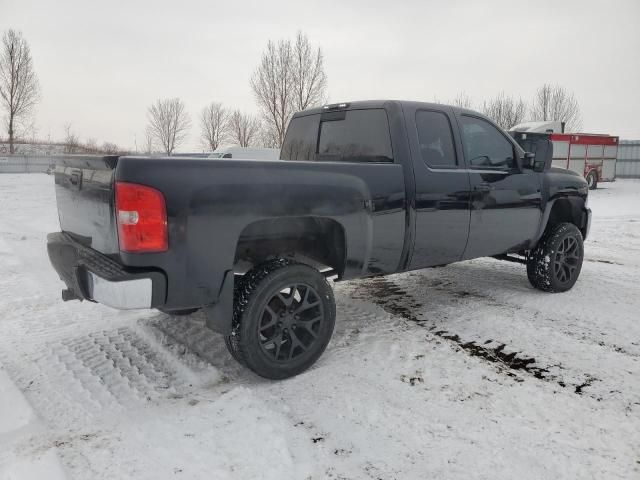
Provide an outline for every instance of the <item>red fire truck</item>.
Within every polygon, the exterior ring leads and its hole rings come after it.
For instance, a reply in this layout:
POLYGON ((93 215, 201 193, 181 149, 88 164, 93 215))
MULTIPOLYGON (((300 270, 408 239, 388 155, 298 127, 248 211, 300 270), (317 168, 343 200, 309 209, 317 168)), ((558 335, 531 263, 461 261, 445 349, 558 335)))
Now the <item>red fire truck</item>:
POLYGON ((517 126, 510 130, 519 133, 548 134, 553 146, 552 166, 572 170, 584 176, 588 183, 590 189, 596 189, 599 182, 615 181, 616 161, 619 137, 599 134, 575 133, 563 133, 564 128, 561 122, 528 122, 517 126))

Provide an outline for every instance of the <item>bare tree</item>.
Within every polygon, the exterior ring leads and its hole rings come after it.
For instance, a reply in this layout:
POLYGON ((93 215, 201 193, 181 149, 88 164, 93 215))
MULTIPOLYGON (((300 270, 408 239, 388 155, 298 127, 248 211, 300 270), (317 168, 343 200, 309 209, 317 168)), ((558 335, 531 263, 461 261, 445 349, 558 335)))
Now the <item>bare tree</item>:
POLYGON ((527 114, 527 107, 524 101, 507 95, 502 92, 495 97, 488 100, 483 103, 482 112, 488 117, 498 124, 502 128, 506 130, 522 122, 527 114))
POLYGON ((566 131, 577 131, 581 129, 582 125, 581 115, 579 105, 575 95, 559 85, 543 84, 536 92, 531 107, 531 114, 532 120, 545 121, 559 121, 564 122, 566 131))
POLYGON ((201 127, 201 139, 204 147, 214 151, 218 149, 225 140, 228 134, 229 123, 229 114, 221 103, 212 102, 202 110, 200 119, 201 127))
POLYGON ((323 54, 320 46, 316 49, 312 48, 306 35, 299 31, 293 46, 292 64, 293 84, 294 89, 293 108, 294 111, 300 111, 315 106, 324 102, 326 97, 327 81, 327 77, 324 71, 323 60, 323 54))
POLYGON ((24 122, 28 126, 34 108, 40 98, 40 92, 39 83, 34 69, 29 46, 21 33, 10 29, 3 34, 0 56, 0 99, 7 112, 7 123, 9 139, 10 153, 14 153, 14 142, 16 135, 16 128, 24 122))
POLYGON ((468 109, 472 108, 472 99, 465 91, 459 93, 450 103, 452 105, 462 108, 468 109))
POLYGON ((257 139, 260 132, 260 122, 256 117, 245 114, 237 110, 230 115, 229 122, 229 133, 231 140, 241 147, 247 147, 252 146, 257 139))
POLYGON ((151 155, 153 153, 154 149, 154 144, 155 144, 153 135, 151 130, 148 126, 145 130, 145 136, 144 151, 147 155, 151 155))
POLYGON ((471 97, 466 94, 466 92, 459 92, 453 99, 442 101, 436 96, 433 97, 433 103, 437 103, 447 105, 451 105, 462 108, 472 108, 472 101, 471 97))
POLYGON ((269 41, 266 50, 263 54, 260 64, 251 78, 251 86, 266 125, 277 144, 282 145, 289 119, 293 113, 293 104, 292 100, 294 91, 291 64, 291 43, 287 41, 281 41, 276 45, 273 41, 269 41))
POLYGON ((289 121, 294 112, 314 106, 321 102, 325 96, 327 81, 323 66, 323 56, 320 47, 316 50, 311 47, 306 36, 299 32, 294 45, 288 40, 281 40, 277 44, 270 40, 260 62, 251 79, 250 84, 262 115, 267 130, 274 143, 278 148, 282 145, 289 121))
POLYGON ((99 153, 100 150, 98 146, 97 140, 94 138, 88 138, 84 145, 84 149, 87 153, 94 154, 99 153))
POLYGON ((80 146, 80 142, 78 137, 74 132, 73 134, 71 123, 66 123, 64 127, 65 131, 64 148, 64 153, 69 154, 74 154, 79 152, 80 146))
POLYGON ((158 99, 148 110, 149 132, 157 143, 162 146, 165 153, 170 156, 176 148, 180 146, 187 136, 191 126, 191 122, 189 117, 185 110, 185 104, 178 98, 170 99, 158 99))
POLYGON ((273 131, 267 126, 265 122, 261 122, 257 140, 256 143, 258 145, 265 148, 279 148, 278 139, 273 135, 273 131))
POLYGON ((117 144, 110 142, 104 142, 101 149, 103 153, 110 155, 115 155, 121 152, 121 150, 118 146, 117 144))

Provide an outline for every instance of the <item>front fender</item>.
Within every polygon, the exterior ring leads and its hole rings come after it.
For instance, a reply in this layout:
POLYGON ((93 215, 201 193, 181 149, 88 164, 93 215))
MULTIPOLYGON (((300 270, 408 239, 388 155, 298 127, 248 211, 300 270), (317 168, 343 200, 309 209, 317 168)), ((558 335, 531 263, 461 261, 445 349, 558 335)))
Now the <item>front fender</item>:
POLYGON ((579 195, 566 196, 558 196, 550 200, 546 203, 536 235, 532 240, 530 248, 534 248, 543 236, 549 226, 564 222, 574 223, 581 231, 585 240, 589 232, 591 220, 591 210, 586 205, 585 199, 579 195))

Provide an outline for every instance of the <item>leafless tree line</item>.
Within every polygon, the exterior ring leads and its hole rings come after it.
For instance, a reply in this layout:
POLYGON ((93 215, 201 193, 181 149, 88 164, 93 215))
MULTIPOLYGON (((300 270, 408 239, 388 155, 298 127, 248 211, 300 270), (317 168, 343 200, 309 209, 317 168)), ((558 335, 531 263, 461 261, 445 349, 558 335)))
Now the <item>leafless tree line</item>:
MULTIPOLYGON (((566 131, 579 131, 582 126, 579 104, 574 94, 563 87, 558 85, 544 84, 536 90, 533 100, 528 104, 523 100, 502 92, 495 96, 484 101, 479 107, 480 111, 493 120, 502 128, 508 129, 524 121, 559 121, 564 122, 566 131)), ((461 92, 457 97, 446 103, 464 108, 473 108, 473 101, 465 92, 461 92)))
MULTIPOLYGON (((213 151, 228 143, 245 147, 257 145, 281 148, 292 113, 319 105, 327 100, 327 78, 323 66, 324 57, 320 47, 313 47, 304 33, 298 32, 294 40, 269 41, 257 67, 250 79, 250 85, 260 113, 259 117, 236 110, 225 108, 221 103, 212 102, 203 108, 199 115, 200 137, 203 147, 213 151)), ((29 47, 19 31, 9 30, 4 33, 0 47, 0 102, 6 113, 6 127, 9 135, 10 151, 14 152, 14 139, 28 131, 35 132, 32 113, 40 98, 40 90, 29 47)), ((529 105, 520 98, 501 93, 482 102, 479 109, 506 130, 524 120, 563 121, 567 131, 578 131, 582 125, 579 104, 573 93, 558 85, 545 84, 538 88, 529 105)), ((147 111, 148 122, 142 149, 148 153, 160 150, 170 156, 185 141, 191 128, 191 119, 182 100, 178 98, 158 99, 147 111)), ((70 153, 82 152, 93 153, 114 153, 119 151, 117 145, 106 141, 100 147, 95 139, 89 139, 83 144, 67 124, 65 128, 65 152, 70 153)), ((447 103, 466 108, 473 108, 473 101, 465 91, 447 103)))
POLYGON ((482 106, 482 112, 488 117, 494 120, 498 125, 504 129, 508 129, 524 121, 527 111, 527 107, 525 103, 522 99, 516 99, 501 92, 500 94, 484 102, 482 106))
MULTIPOLYGON (((224 143, 230 143, 245 147, 253 146, 259 141, 262 125, 256 117, 238 110, 230 111, 218 102, 212 102, 202 109, 199 116, 200 132, 200 138, 203 148, 213 151, 218 150, 224 143)), ((169 156, 184 142, 191 127, 191 121, 183 101, 177 98, 157 100, 148 110, 148 126, 146 132, 144 147, 147 153, 151 153, 158 149, 169 156)))
POLYGON ((565 122, 565 127, 567 131, 579 131, 582 127, 582 123, 580 110, 578 102, 574 94, 560 86, 556 85, 545 84, 537 90, 531 106, 531 114, 532 120, 549 121, 561 121, 565 122))
POLYGON ((262 125, 258 118, 249 114, 244 113, 239 110, 230 111, 217 102, 212 102, 203 109, 200 116, 201 136, 202 145, 212 151, 216 150, 225 143, 233 143, 243 147, 248 147, 254 145, 261 140, 262 125))
MULTIPOLYGON (((260 111, 260 118, 237 110, 230 110, 218 102, 212 102, 203 108, 199 115, 200 139, 203 147, 212 151, 219 149, 225 142, 245 147, 259 144, 266 147, 281 148, 289 121, 294 112, 316 106, 326 99, 327 78, 324 70, 322 49, 312 47, 307 37, 300 31, 294 40, 269 41, 258 66, 250 80, 250 84, 260 111)), ((158 100, 149 108, 145 147, 150 154, 157 147, 169 156, 183 143, 191 126, 191 121, 183 102, 177 98, 158 100)))
POLYGON ((85 142, 81 142, 79 137, 73 132, 71 123, 67 122, 64 127, 65 135, 63 142, 65 154, 96 154, 113 155, 125 153, 126 152, 116 144, 111 142, 104 142, 100 146, 95 138, 88 138, 85 142))
MULTIPOLYGON (((326 99, 327 79, 324 69, 322 49, 311 45, 306 35, 299 31, 294 40, 269 41, 259 65, 249 81, 260 111, 260 118, 238 110, 230 110, 215 102, 210 103, 200 113, 201 142, 206 149, 215 150, 225 143, 232 143, 245 147, 259 144, 263 146, 280 148, 290 119, 294 112, 318 105, 326 99)), ((7 130, 9 134, 10 152, 14 151, 14 141, 19 125, 24 133, 33 118, 33 110, 40 97, 40 91, 28 44, 19 32, 9 30, 3 36, 0 57, 0 97, 7 113, 7 130)), ((186 139, 191 127, 191 119, 182 100, 178 98, 157 99, 148 109, 143 148, 148 154, 159 149, 170 156, 186 139)), ((118 151, 117 145, 106 142, 100 147, 95 139, 89 139, 83 144, 68 123, 65 127, 65 153, 104 153, 118 151)))

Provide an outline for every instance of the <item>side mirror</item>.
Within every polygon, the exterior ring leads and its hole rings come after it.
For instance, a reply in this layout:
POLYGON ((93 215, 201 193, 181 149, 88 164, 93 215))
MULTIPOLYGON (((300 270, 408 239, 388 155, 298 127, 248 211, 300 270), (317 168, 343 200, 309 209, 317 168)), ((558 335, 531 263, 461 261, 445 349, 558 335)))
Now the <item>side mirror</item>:
POLYGON ((536 154, 531 152, 525 152, 522 158, 522 167, 525 168, 534 168, 535 164, 536 154))

